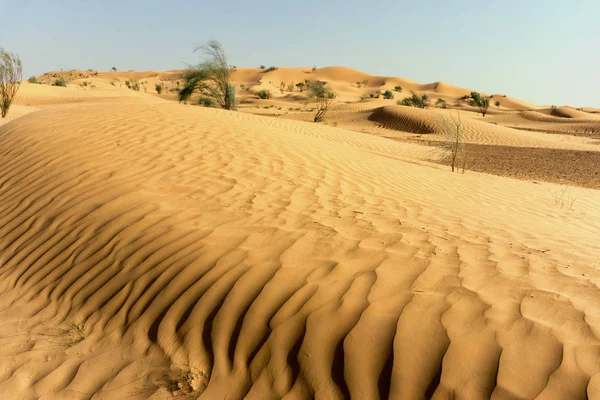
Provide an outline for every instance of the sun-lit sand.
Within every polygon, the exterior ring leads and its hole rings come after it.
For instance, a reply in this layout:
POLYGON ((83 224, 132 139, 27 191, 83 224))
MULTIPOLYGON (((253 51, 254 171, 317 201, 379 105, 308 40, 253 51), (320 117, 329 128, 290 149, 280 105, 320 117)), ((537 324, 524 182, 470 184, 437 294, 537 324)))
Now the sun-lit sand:
POLYGON ((241 101, 238 113, 175 103, 180 72, 56 72, 40 77, 46 82, 61 74, 72 80, 66 88, 23 83, 8 118, 0 122, 0 399, 166 399, 180 397, 210 399, 425 399, 600 399, 600 190, 600 141, 600 110, 531 104, 497 94, 485 118, 456 99, 472 91, 443 83, 421 84, 400 78, 377 77, 344 67, 279 69, 269 72, 241 67, 234 74, 241 101), (440 130, 457 109, 461 116, 468 152, 466 173, 457 174, 431 157, 440 130), (305 91, 279 92, 280 82, 297 83, 306 79, 326 81, 338 94, 337 104, 321 124, 314 123, 305 91), (451 109, 417 109, 395 105, 412 90, 446 100, 451 109), (394 100, 358 97, 402 86, 394 100), (125 79, 145 81, 139 93, 126 88, 125 79), (274 98, 258 100, 254 92, 269 88, 274 98), (155 93, 155 82, 168 86, 162 95, 155 93), (572 164, 552 164, 563 159, 572 164))

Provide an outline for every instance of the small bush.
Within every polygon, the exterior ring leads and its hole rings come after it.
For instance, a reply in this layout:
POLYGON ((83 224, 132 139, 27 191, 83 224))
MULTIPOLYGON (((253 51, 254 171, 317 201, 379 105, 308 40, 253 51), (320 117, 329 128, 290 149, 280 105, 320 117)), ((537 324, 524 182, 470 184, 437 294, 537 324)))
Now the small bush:
POLYGON ((263 69, 267 68, 263 65, 260 65, 259 69, 265 70, 263 69))
POLYGON ((369 99, 369 95, 365 94, 363 94, 360 96, 360 100, 362 101, 366 101, 365 100, 369 99))
POLYGON ((429 96, 426 94, 420 96, 414 92, 411 92, 412 96, 403 99, 398 101, 397 104, 400 105, 414 107, 423 109, 428 107, 430 104, 429 96))
POLYGON ((155 89, 157 93, 158 94, 160 95, 162 93, 163 89, 163 85, 158 83, 155 84, 155 89))
POLYGON ((386 99, 394 99, 394 95, 392 91, 388 89, 384 92, 383 97, 386 99))
POLYGON ((29 83, 37 84, 41 84, 41 82, 39 82, 35 76, 31 76, 28 80, 29 83))
POLYGON ((86 81, 85 80, 82 84, 83 87, 87 87, 88 86, 88 82, 86 81))
POLYGON ((444 109, 447 108, 447 101, 443 99, 439 98, 438 98, 435 104, 439 107, 444 108, 444 109))
POLYGON ((274 71, 278 69, 279 68, 275 66, 271 66, 268 68, 266 68, 264 72, 269 72, 274 71))
POLYGON ((131 89, 131 82, 128 80, 126 80, 125 83, 128 88, 131 89))
POLYGON ((64 77, 60 76, 62 77, 57 78, 52 84, 52 86, 65 87, 67 86, 67 82, 64 77))
POLYGON ((268 90, 264 89, 259 91, 258 91, 255 93, 258 98, 263 99, 270 99, 271 97, 271 92, 268 90))
POLYGON ((132 80, 130 84, 130 88, 135 91, 139 91, 140 89, 140 83, 136 80, 132 80))
POLYGON ((402 92, 402 87, 398 85, 394 87, 394 90, 397 92, 402 92))

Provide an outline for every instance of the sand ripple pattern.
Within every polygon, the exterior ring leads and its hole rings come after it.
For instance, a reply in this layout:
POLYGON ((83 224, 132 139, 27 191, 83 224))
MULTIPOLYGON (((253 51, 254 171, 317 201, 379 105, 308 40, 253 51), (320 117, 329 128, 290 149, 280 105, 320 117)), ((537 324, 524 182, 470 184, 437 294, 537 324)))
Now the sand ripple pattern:
POLYGON ((581 189, 577 213, 555 208, 548 199, 547 186, 471 174, 458 177, 439 167, 401 161, 402 143, 313 124, 175 105, 74 105, 29 114, 0 128, 0 349, 0 397, 5 398, 102 398, 300 399, 457 398, 471 399, 592 398, 600 394, 600 242, 600 209, 597 192, 581 189))

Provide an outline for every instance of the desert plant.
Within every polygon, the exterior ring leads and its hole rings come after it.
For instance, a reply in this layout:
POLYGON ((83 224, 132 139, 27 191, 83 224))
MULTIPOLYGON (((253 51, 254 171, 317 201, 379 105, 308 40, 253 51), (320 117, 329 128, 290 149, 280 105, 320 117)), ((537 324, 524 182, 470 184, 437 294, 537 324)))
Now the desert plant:
POLYGON ((0 48, 0 113, 3 119, 6 116, 12 103, 12 101, 19 89, 22 78, 22 63, 18 55, 6 51, 2 48, 0 48))
POLYGON ((265 89, 258 91, 255 93, 258 98, 263 99, 270 99, 271 97, 271 93, 269 90, 265 89))
POLYGON ((495 103, 494 103, 497 108, 499 109, 500 107, 500 102, 499 101, 495 101, 495 103))
POLYGON ((222 46, 217 40, 210 40, 207 44, 197 47, 194 51, 202 51, 204 55, 204 61, 195 68, 186 74, 184 87, 179 91, 179 101, 186 101, 191 97, 194 92, 198 91, 201 97, 205 97, 210 99, 213 107, 231 110, 237 110, 237 105, 235 89, 235 85, 232 80, 231 71, 228 65, 226 56, 222 46))
POLYGON ((85 80, 82 84, 83 87, 87 87, 88 86, 88 82, 86 81, 85 80))
POLYGON ((113 72, 117 72, 117 69, 114 65, 111 69, 113 72))
POLYGON ((67 86, 67 82, 65 78, 61 76, 60 75, 52 84, 52 86, 62 87, 66 87, 67 86))
POLYGON ((300 82, 296 84, 296 86, 300 92, 302 92, 305 86, 305 83, 301 82, 300 82))
POLYGON ((397 92, 402 92, 402 87, 398 85, 394 87, 394 90, 397 92))
POLYGON ((128 88, 131 89, 131 82, 128 80, 126 80, 125 83, 128 88))
MULTIPOLYGON (((364 79, 361 83, 365 86, 367 86, 369 82, 367 79, 364 79)), ((384 84, 383 82, 382 85, 384 84)))
POLYGON ((270 66, 270 67, 265 69, 264 71, 265 73, 268 72, 274 71, 278 69, 278 67, 274 66, 270 66))
POLYGON ((32 76, 28 79, 29 84, 30 83, 35 84, 42 84, 42 82, 38 81, 37 78, 38 77, 32 76))
POLYGON ((361 88, 362 84, 360 81, 357 81, 356 84, 358 88, 361 88))
POLYGON ((562 209, 565 207, 572 212, 574 203, 576 202, 577 198, 571 195, 569 186, 561 186, 560 188, 553 191, 553 197, 554 205, 562 209))
POLYGON ((287 89, 289 92, 293 92, 294 88, 294 84, 293 81, 291 83, 287 85, 287 89))
POLYGON ((485 117, 486 113, 487 113, 490 102, 490 101, 489 97, 485 97, 481 96, 481 94, 477 92, 471 92, 470 98, 469 100, 469 104, 474 107, 478 107, 480 112, 481 112, 483 117, 485 117))
POLYGON ((132 81, 130 83, 130 89, 134 90, 135 91, 139 91, 140 89, 140 84, 137 79, 132 79, 132 81))
POLYGON ((417 94, 413 91, 411 91, 412 95, 403 99, 398 101, 397 104, 399 105, 415 107, 424 109, 430 105, 429 95, 425 94, 421 96, 417 94))
POLYGON ((240 84, 240 88, 242 91, 245 90, 245 85, 244 84, 240 84))
POLYGON ((159 83, 156 83, 155 85, 155 89, 157 93, 158 94, 160 95, 162 93, 163 89, 163 85, 159 83))
POLYGON ((439 98, 438 98, 435 104, 439 107, 444 108, 444 109, 447 108, 447 101, 443 99, 439 98))
POLYGON ((361 101, 365 101, 365 100, 369 99, 369 95, 365 94, 361 94, 363 95, 360 95, 360 99, 361 101))
POLYGON ((283 94, 285 90, 286 85, 284 84, 286 83, 282 82, 281 81, 279 89, 281 94, 283 94))
POLYGON ((334 91, 324 86, 326 85, 320 82, 315 82, 310 85, 309 98, 316 98, 316 106, 317 112, 314 118, 314 122, 321 122, 335 101, 336 95, 334 91))
POLYGON ((264 70, 266 67, 264 65, 260 65, 259 68, 260 69, 264 70))
POLYGON ((384 92, 383 97, 386 99, 394 99, 394 95, 392 91, 388 89, 384 92))
POLYGON ((447 159, 449 160, 452 172, 459 172, 462 168, 462 173, 465 173, 466 161, 466 153, 464 141, 464 136, 462 130, 462 123, 460 114, 457 110, 456 117, 449 113, 449 119, 444 118, 441 130, 437 133, 442 137, 437 147, 442 154, 442 159, 447 159))
POLYGON ((311 73, 316 73, 317 69, 317 67, 315 66, 313 66, 311 71, 313 72, 311 73))

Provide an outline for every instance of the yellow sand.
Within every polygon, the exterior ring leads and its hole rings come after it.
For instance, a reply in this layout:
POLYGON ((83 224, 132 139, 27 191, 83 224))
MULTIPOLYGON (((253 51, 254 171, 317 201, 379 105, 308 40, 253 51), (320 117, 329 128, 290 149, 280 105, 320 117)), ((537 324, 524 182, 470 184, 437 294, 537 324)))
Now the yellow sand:
MULTIPOLYGON (((18 116, 0 128, 0 399, 166 399, 181 395, 205 399, 335 399, 422 398, 567 399, 600 397, 600 191, 571 188, 560 205, 554 200, 561 187, 475 173, 453 174, 447 168, 411 158, 411 145, 353 131, 311 123, 181 105, 123 88, 84 90, 24 84, 15 112, 18 116)), ((467 121, 475 141, 493 137, 503 143, 522 143, 523 137, 483 122, 472 116, 467 121)), ((566 143, 560 135, 543 137, 543 146, 588 147, 588 142, 566 143)))

